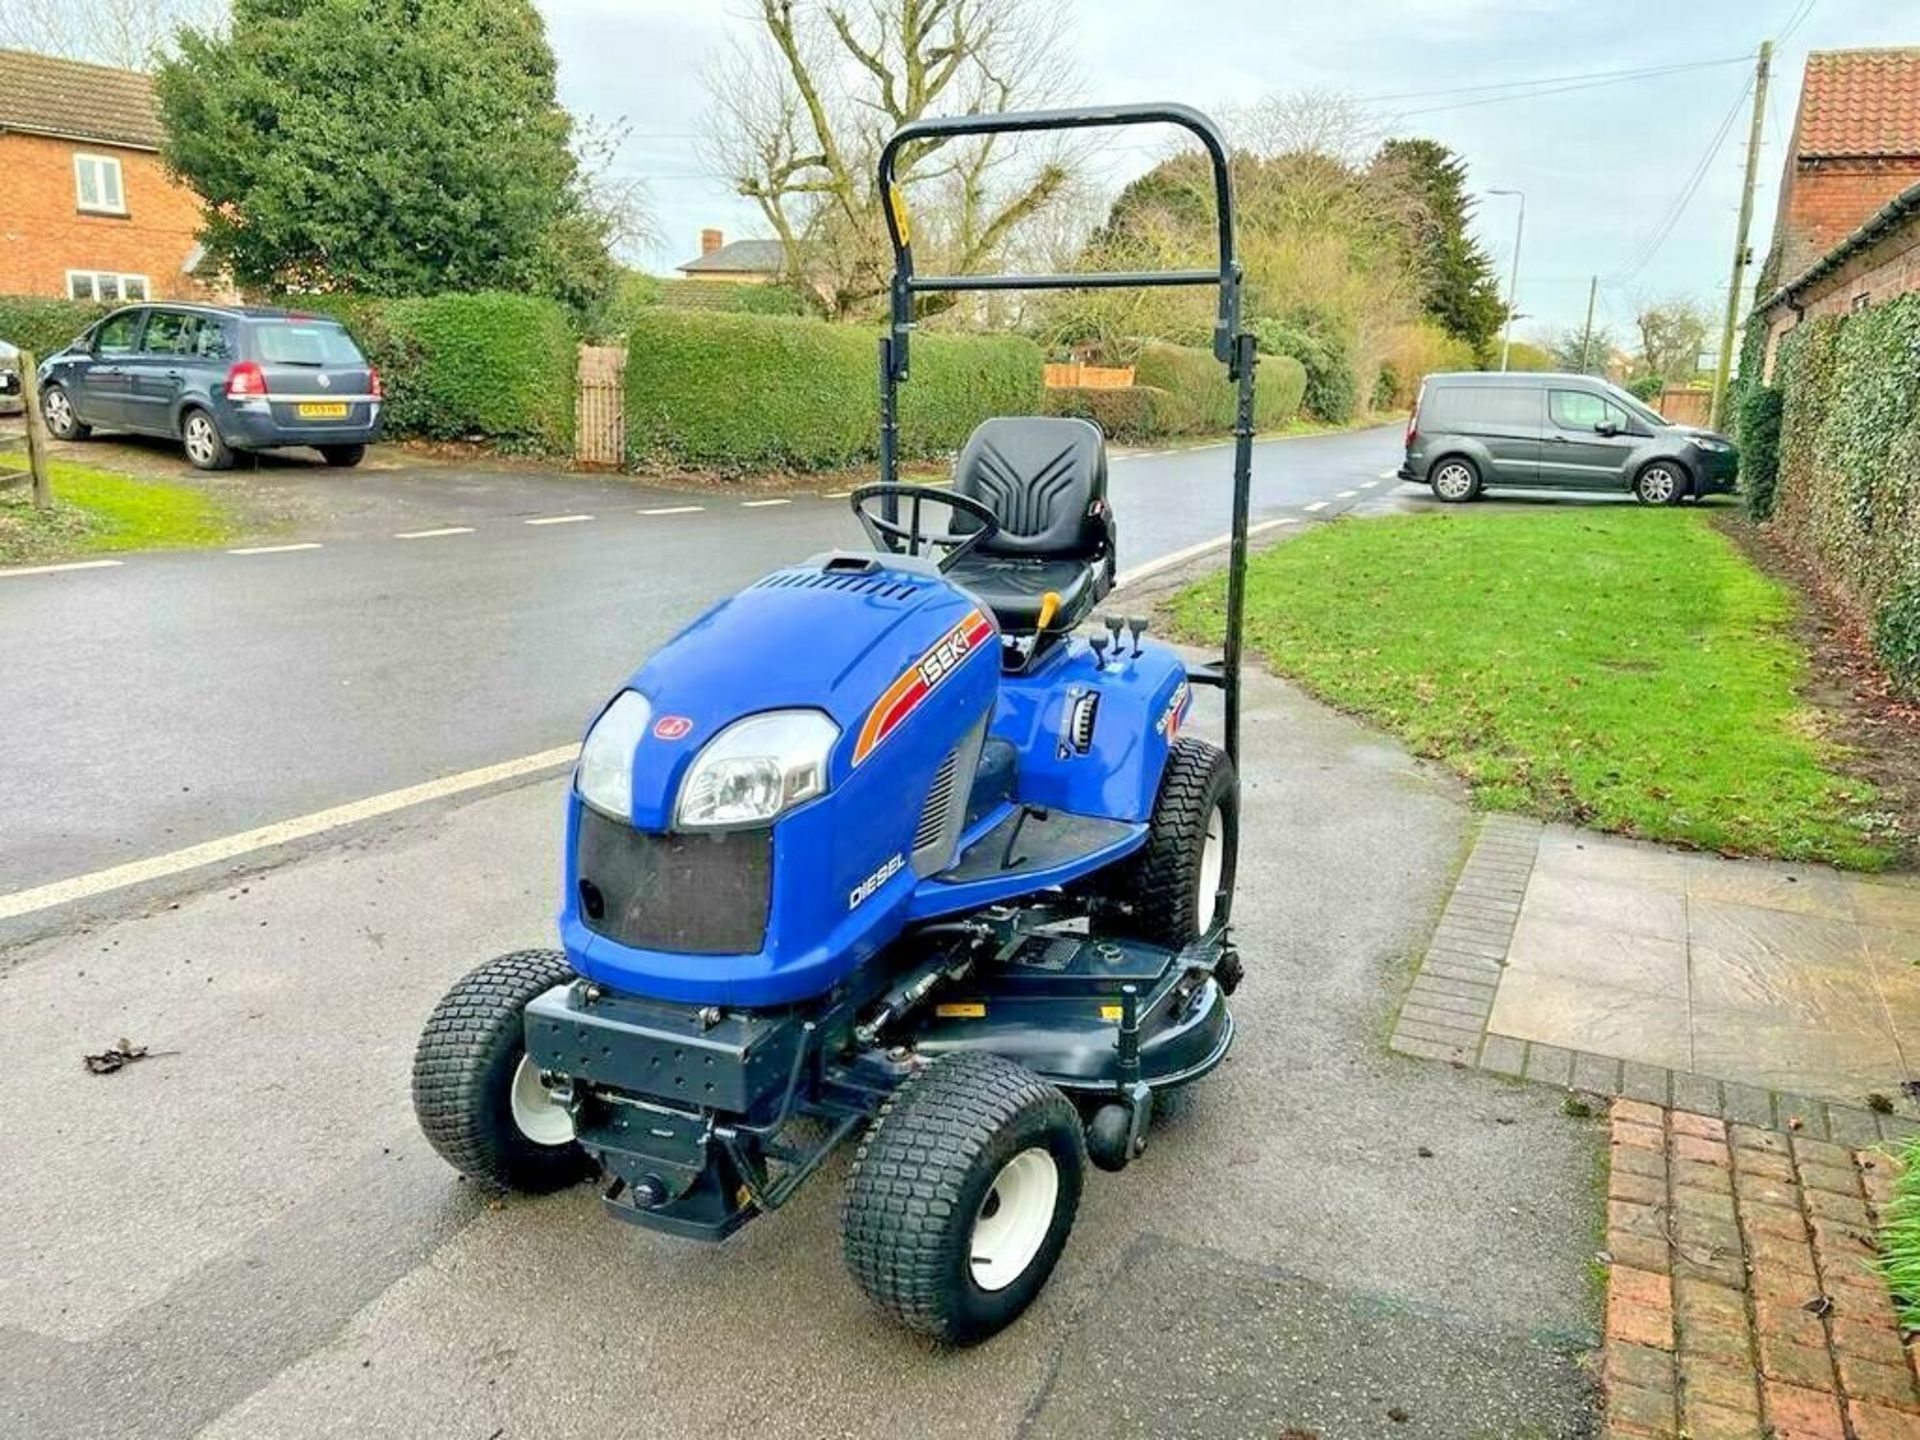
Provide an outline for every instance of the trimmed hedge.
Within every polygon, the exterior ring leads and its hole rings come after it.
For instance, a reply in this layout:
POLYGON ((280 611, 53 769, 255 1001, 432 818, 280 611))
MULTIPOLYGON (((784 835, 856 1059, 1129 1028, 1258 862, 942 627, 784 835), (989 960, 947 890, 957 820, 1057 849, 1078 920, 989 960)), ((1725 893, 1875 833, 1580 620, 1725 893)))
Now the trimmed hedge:
POLYGON ((95 302, 15 296, 0 297, 0 339, 41 359, 61 349, 115 306, 95 302))
POLYGON ((1920 689, 1920 457, 1920 292, 1851 315, 1822 317, 1795 330, 1782 342, 1777 372, 1784 399, 1775 506, 1775 520, 1873 615, 1876 649, 1898 679, 1916 694, 1920 689))
POLYGON ((386 395, 386 429, 389 436, 486 441, 510 449, 570 453, 574 436, 577 341, 568 311, 557 301, 499 292, 398 299, 351 297, 299 297, 298 305, 335 315, 343 321, 381 374, 386 395))
POLYGON ((1150 386, 1136 385, 1125 387, 1051 387, 1044 392, 1042 409, 1044 414, 1087 419, 1099 425, 1109 440, 1124 443, 1141 443, 1164 437, 1167 433, 1162 416, 1166 405, 1166 392, 1150 386))
MULTIPOLYGON (((1134 364, 1137 384, 1166 392, 1158 406, 1161 436, 1215 435, 1232 431, 1237 389, 1227 377, 1226 368, 1209 351, 1154 341, 1144 344, 1134 364)), ((1291 358, 1261 355, 1256 368, 1255 424, 1256 430, 1280 429, 1298 415, 1306 382, 1305 370, 1291 358)))
MULTIPOLYGON (((878 455, 878 335, 872 329, 808 319, 661 307, 638 316, 629 335, 625 383, 628 456, 633 463, 677 463, 737 471, 769 466, 806 470, 847 467, 878 455)), ((939 455, 958 449, 979 420, 998 414, 1036 414, 1041 403, 1042 355, 1032 340, 1010 336, 981 337, 922 333, 912 338, 910 380, 901 386, 901 458, 939 455)))
POLYGON ((1354 418, 1359 406, 1359 384, 1351 357, 1344 342, 1270 319, 1255 321, 1251 327, 1261 351, 1267 355, 1292 358, 1304 367, 1303 403, 1308 412, 1328 424, 1345 424, 1354 418))
POLYGON ((1772 514, 1778 472, 1783 404, 1781 389, 1755 382, 1742 388, 1736 418, 1741 470, 1741 493, 1747 513, 1754 519, 1763 520, 1772 514))

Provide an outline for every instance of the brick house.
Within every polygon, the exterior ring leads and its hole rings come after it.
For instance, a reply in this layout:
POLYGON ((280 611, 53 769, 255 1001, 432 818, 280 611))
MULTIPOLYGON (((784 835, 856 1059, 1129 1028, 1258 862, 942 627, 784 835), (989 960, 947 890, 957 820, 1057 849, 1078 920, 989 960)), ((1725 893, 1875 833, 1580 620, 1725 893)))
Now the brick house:
POLYGON ((107 300, 205 298, 226 293, 224 285, 196 276, 201 205, 196 195, 168 175, 159 156, 162 134, 151 78, 143 74, 12 50, 0 50, 0 294, 107 300))
POLYGON ((1769 327, 1764 372, 1770 378, 1780 337, 1807 318, 1859 309, 1920 288, 1920 46, 1910 48, 1817 52, 1809 55, 1798 113, 1783 170, 1774 239, 1757 308, 1769 327))
POLYGON ((785 269, 782 243, 778 240, 749 239, 726 242, 722 230, 710 228, 701 231, 701 255, 675 268, 688 280, 710 283, 761 284, 781 280, 785 269))

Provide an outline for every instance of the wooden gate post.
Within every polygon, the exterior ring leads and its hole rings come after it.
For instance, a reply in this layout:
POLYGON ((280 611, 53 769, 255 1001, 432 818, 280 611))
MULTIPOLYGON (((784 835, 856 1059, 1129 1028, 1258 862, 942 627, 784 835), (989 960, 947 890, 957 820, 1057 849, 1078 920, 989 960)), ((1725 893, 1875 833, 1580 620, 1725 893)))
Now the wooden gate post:
POLYGON ((628 352, 622 347, 581 345, 578 354, 576 424, 576 463, 586 468, 619 468, 625 460, 624 411, 624 370, 628 352))
POLYGON ((35 355, 28 351, 18 351, 26 416, 25 432, 34 506, 43 511, 52 508, 52 499, 47 451, 47 440, 41 408, 35 355))

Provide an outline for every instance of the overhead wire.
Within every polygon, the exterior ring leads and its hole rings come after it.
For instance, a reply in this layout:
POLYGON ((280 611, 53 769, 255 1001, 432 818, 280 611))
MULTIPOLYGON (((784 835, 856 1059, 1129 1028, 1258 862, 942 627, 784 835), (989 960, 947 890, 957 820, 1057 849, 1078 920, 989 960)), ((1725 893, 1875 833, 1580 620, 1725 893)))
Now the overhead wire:
POLYGON ((1741 108, 1752 88, 1753 80, 1751 75, 1744 84, 1682 188, 1653 229, 1625 262, 1608 277, 1605 284, 1624 285, 1641 273, 1657 254, 1680 221, 1723 147, 1741 108))

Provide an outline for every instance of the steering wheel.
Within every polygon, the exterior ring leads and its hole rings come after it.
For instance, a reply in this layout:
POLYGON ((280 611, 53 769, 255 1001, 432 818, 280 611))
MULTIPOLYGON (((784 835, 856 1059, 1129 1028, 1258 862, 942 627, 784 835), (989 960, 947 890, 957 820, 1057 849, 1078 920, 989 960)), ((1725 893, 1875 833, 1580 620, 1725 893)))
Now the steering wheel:
POLYGON ((936 549, 943 551, 935 563, 942 574, 978 545, 998 534, 1002 526, 989 506, 968 496, 928 486, 873 483, 852 490, 848 502, 878 551, 919 557, 936 549), (946 507, 955 514, 965 514, 980 527, 962 536, 948 532, 935 534, 921 528, 921 506, 928 501, 946 507), (906 524, 871 511, 867 503, 876 499, 909 500, 909 518, 906 524))

